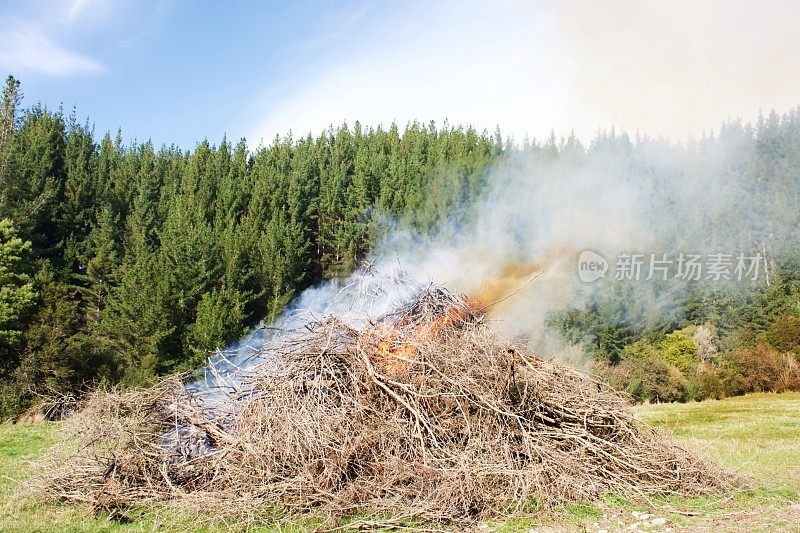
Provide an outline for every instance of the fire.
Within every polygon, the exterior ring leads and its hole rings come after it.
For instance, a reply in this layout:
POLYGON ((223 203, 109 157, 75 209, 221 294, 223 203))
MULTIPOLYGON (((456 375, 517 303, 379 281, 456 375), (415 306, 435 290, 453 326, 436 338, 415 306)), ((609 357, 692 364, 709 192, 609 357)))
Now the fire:
POLYGON ((481 305, 475 300, 467 299, 468 307, 451 307, 447 309, 446 313, 433 322, 412 325, 405 321, 392 328, 377 345, 378 359, 385 373, 396 376, 405 372, 411 359, 418 353, 415 344, 435 336, 442 328, 467 318, 472 314, 481 314, 481 305))
POLYGON ((395 328, 381 341, 379 342, 377 347, 380 360, 382 364, 384 372, 391 375, 398 375, 403 373, 407 368, 408 360, 416 354, 416 348, 412 345, 399 340, 401 329, 395 328))
POLYGON ((524 263, 510 262, 501 269, 497 276, 487 282, 474 294, 466 299, 467 306, 451 306, 436 321, 414 324, 410 317, 388 327, 381 335, 377 347, 376 359, 378 363, 387 374, 398 375, 406 371, 410 362, 417 353, 416 345, 438 334, 443 327, 453 324, 470 316, 483 314, 488 307, 507 297, 526 283, 535 274, 544 270, 565 255, 567 247, 561 246, 550 249, 534 261, 524 263))

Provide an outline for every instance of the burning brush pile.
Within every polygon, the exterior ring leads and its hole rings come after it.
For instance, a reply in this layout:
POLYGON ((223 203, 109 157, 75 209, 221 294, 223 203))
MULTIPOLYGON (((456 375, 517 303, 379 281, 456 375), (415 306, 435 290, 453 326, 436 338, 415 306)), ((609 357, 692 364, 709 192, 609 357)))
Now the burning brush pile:
POLYGON ((188 377, 170 379, 149 390, 95 393, 70 421, 72 445, 57 450, 39 480, 48 497, 92 503, 100 509, 115 510, 152 501, 265 502, 292 512, 336 516, 354 515, 420 519, 450 524, 524 512, 535 502, 539 507, 594 499, 608 492, 639 499, 656 494, 699 494, 721 489, 726 474, 635 420, 623 399, 589 377, 551 361, 542 361, 494 336, 479 307, 437 285, 419 286, 403 280, 411 288, 401 305, 375 319, 338 313, 306 315, 263 342, 250 356, 223 364, 218 360, 204 380, 188 383, 188 377))

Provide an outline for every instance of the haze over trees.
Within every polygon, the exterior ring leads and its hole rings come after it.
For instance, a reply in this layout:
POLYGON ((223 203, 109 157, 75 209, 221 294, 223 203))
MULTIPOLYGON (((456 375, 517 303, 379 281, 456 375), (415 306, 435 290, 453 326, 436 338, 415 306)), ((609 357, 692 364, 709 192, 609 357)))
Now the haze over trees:
POLYGON ((587 148, 574 138, 514 144, 497 133, 477 132, 468 127, 415 123, 385 128, 346 123, 315 136, 283 137, 253 151, 242 141, 199 142, 192 150, 123 141, 122 134, 97 136, 89 124, 37 104, 22 110, 20 84, 9 76, 4 92, 0 118, 0 418, 18 413, 39 393, 67 392, 102 383, 143 384, 160 375, 199 367, 210 352, 236 339, 260 320, 272 320, 305 287, 350 273, 381 238, 388 218, 425 234, 485 190, 492 166, 519 152, 540 162, 589 159, 610 153, 632 167, 668 178, 670 153, 696 161, 734 149, 744 155, 727 169, 733 187, 740 187, 749 209, 759 210, 762 230, 784 245, 772 247, 772 285, 730 292, 699 285, 679 300, 681 312, 650 324, 638 321, 613 290, 553 316, 553 323, 570 340, 584 344, 613 378, 639 398, 679 399, 773 387, 779 377, 754 384, 741 382, 742 371, 758 349, 782 365, 800 353, 798 337, 800 258, 797 248, 800 183, 800 109, 781 116, 773 113, 751 126, 732 121, 718 133, 687 146, 600 132, 587 148), (663 384, 636 384, 646 360, 662 366, 670 393, 652 392, 663 384), (737 368, 715 378, 714 392, 698 393, 698 364, 711 368, 737 368), (716 352, 701 361, 699 347, 709 335, 716 352), (697 333, 700 325, 712 333, 697 333))

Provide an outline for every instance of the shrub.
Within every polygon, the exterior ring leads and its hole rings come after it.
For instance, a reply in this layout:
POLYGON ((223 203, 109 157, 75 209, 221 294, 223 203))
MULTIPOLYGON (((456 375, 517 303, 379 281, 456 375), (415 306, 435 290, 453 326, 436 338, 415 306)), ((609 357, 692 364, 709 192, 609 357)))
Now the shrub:
POLYGON ((691 326, 686 328, 667 334, 661 343, 660 347, 664 360, 673 365, 687 376, 693 374, 699 362, 697 345, 693 338, 696 328, 691 326))
POLYGON ((623 362, 633 360, 641 360, 650 357, 658 357, 658 351, 656 347, 652 345, 652 343, 645 339, 642 339, 632 344, 625 346, 621 354, 621 361, 623 362))
POLYGON ((759 343, 753 346, 740 348, 726 355, 723 360, 723 386, 727 394, 737 395, 755 392, 780 392, 788 390, 800 390, 800 371, 794 357, 781 353, 771 346, 764 343, 759 343))
POLYGON ((689 397, 694 400, 698 401, 710 398, 717 399, 722 399, 725 395, 720 369, 715 365, 709 362, 701 361, 697 368, 696 373, 690 378, 689 391, 689 397))
POLYGON ((655 351, 642 357, 629 357, 617 366, 603 365, 597 369, 613 387, 628 393, 634 402, 665 402, 684 401, 688 398, 689 382, 686 377, 678 368, 666 361, 655 351))
POLYGON ((794 354, 795 358, 800 358, 800 318, 791 314, 787 314, 780 317, 773 323, 764 335, 764 340, 780 352, 788 352, 794 354))
POLYGON ((29 405, 31 400, 29 395, 25 394, 25 392, 16 382, 6 382, 0 382, 0 421, 5 421, 14 419, 20 413, 29 405))

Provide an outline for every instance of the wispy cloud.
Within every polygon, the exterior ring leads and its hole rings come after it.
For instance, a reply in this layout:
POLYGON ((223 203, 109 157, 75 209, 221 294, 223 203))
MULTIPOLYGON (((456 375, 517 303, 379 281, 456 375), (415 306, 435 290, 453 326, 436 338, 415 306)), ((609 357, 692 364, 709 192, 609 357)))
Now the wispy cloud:
POLYGON ((55 76, 67 76, 103 73, 104 67, 94 59, 71 50, 57 43, 48 36, 44 29, 34 24, 22 22, 17 20, 7 20, 0 22, 0 33, 4 36, 0 42, 0 71, 9 72, 19 75, 32 74, 41 74, 55 76))
POLYGON ((99 74, 106 69, 99 60, 76 50, 74 44, 77 40, 85 40, 86 36, 109 24, 121 10, 124 0, 62 0, 54 1, 31 0, 11 5, 0 21, 0 72, 11 72, 17 75, 39 75, 61 77, 99 74))
POLYGON ((95 27, 105 25, 111 20, 117 18, 121 12, 125 11, 126 4, 131 3, 124 0, 68 0, 62 8, 66 16, 61 18, 65 18, 66 23, 70 26, 75 27, 95 27))
POLYGON ((85 11, 88 6, 92 4, 92 0, 72 0, 68 6, 68 16, 70 20, 75 20, 85 11))

